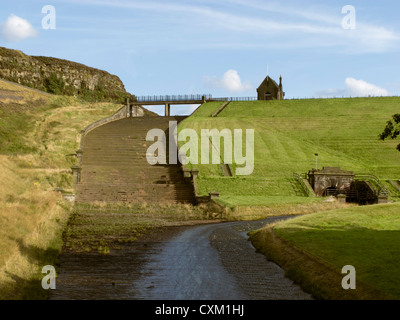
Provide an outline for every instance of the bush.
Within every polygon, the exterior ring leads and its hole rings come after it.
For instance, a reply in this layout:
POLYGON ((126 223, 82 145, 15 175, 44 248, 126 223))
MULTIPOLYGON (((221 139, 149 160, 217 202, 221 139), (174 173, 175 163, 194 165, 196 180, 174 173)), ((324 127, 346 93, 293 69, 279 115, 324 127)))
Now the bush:
POLYGON ((49 77, 45 79, 44 83, 46 92, 58 95, 63 95, 64 93, 65 88, 65 84, 62 78, 59 78, 56 73, 51 73, 49 77))

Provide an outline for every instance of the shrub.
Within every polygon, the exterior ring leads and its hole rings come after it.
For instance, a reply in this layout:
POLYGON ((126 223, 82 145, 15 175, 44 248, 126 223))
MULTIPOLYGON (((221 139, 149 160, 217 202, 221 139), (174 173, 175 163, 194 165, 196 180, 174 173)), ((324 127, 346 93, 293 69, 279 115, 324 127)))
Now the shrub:
POLYGON ((56 73, 51 73, 49 77, 45 79, 45 88, 46 92, 58 95, 62 95, 64 94, 65 84, 62 78, 59 78, 56 73))

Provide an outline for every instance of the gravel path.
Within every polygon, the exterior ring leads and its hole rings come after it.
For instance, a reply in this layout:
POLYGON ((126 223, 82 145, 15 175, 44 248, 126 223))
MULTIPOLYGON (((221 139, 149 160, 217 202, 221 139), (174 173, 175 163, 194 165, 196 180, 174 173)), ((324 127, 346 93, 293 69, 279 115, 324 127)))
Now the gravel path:
POLYGON ((128 246, 122 250, 113 252, 106 256, 92 253, 82 254, 68 254, 61 257, 60 273, 57 279, 57 289, 52 292, 51 299, 98 299, 173 300, 281 300, 312 299, 296 285, 284 276, 284 271, 275 264, 267 261, 263 255, 257 254, 247 238, 247 232, 261 227, 282 217, 260 221, 224 223, 171 229, 167 232, 128 246))

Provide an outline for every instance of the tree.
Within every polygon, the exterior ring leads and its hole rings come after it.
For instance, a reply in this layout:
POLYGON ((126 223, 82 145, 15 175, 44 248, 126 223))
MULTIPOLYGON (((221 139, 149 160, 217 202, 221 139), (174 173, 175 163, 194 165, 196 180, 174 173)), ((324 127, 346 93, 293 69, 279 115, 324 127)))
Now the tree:
MULTIPOLYGON (((400 114, 396 114, 392 116, 393 120, 389 120, 387 123, 386 127, 383 132, 379 135, 379 138, 384 141, 384 140, 388 138, 395 139, 400 135, 400 114)), ((400 144, 395 148, 399 151, 400 151, 400 144)))

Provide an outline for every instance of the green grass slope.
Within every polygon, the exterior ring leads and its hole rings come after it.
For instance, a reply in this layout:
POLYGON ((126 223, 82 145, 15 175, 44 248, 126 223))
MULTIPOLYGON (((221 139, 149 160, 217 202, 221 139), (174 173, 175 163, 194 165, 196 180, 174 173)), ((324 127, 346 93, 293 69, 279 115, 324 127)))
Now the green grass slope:
MULTIPOLYGON (((357 283, 365 283, 397 299, 400 297, 400 290, 398 285, 400 281, 400 275, 398 267, 398 258, 400 254, 400 241, 399 232, 400 228, 399 203, 380 205, 355 207, 315 213, 279 223, 274 226, 275 233, 292 245, 323 261, 328 262, 339 276, 343 266, 351 265, 356 269, 357 283)), ((337 292, 337 297, 344 293, 340 281, 333 281, 323 290, 337 292)), ((309 275, 314 274, 309 270, 303 270, 298 274, 309 275)), ((320 280, 316 279, 309 279, 314 284, 320 280)), ((267 243, 258 243, 264 247, 268 247, 267 243)), ((263 228, 258 233, 266 232, 263 228)), ((303 268, 299 263, 298 268, 303 268)))
MULTIPOLYGON (((195 113, 180 124, 178 131, 187 128, 195 129, 199 137, 201 129, 241 129, 254 129, 255 134, 254 157, 254 172, 248 176, 223 177, 220 165, 188 164, 188 168, 195 167, 200 170, 199 187, 202 195, 215 190, 220 192, 220 201, 229 205, 266 205, 279 202, 307 202, 316 200, 299 196, 292 186, 293 172, 304 173, 315 167, 315 153, 319 153, 318 168, 325 166, 335 166, 358 173, 374 174, 383 180, 397 180, 400 176, 400 154, 396 149, 396 141, 380 141, 378 137, 393 114, 399 112, 400 98, 392 97, 382 98, 356 98, 293 100, 277 101, 232 102, 214 119, 208 115, 218 108, 217 103, 202 105, 195 113)), ((233 163, 232 168, 235 170, 237 164, 233 163)), ((180 141, 181 146, 185 143, 180 141)))

